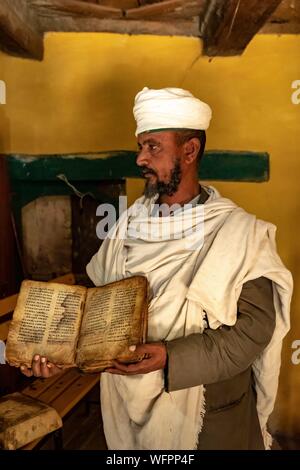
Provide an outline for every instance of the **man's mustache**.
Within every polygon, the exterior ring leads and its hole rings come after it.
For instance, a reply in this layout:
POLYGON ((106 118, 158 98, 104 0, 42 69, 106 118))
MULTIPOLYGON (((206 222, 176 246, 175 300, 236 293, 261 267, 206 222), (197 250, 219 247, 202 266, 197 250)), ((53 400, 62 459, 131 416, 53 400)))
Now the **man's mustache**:
POLYGON ((156 175, 156 172, 153 170, 149 168, 145 167, 141 167, 140 169, 142 177, 145 177, 145 174, 151 174, 156 175))

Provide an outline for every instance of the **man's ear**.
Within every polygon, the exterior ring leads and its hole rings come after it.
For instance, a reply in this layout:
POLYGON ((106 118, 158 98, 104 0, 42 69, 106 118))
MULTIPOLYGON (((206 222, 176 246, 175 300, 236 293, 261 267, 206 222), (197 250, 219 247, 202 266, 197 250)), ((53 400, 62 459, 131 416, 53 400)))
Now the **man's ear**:
POLYGON ((187 164, 190 164, 194 162, 197 158, 200 148, 201 145, 199 139, 195 138, 192 138, 188 140, 188 141, 184 143, 184 159, 187 164))

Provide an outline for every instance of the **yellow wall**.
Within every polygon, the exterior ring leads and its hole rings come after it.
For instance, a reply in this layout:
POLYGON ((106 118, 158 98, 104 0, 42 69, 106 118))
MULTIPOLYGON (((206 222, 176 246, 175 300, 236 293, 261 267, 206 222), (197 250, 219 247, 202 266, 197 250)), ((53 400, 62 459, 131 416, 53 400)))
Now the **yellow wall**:
MULTIPOLYGON (((48 34, 45 41, 46 51, 43 63, 0 55, 0 80, 5 80, 7 87, 7 105, 0 105, 0 153, 20 152, 27 153, 63 153, 131 149, 135 149, 134 128, 132 105, 134 95, 144 86, 154 87, 178 86, 187 88, 212 106, 214 115, 208 135, 208 148, 267 151, 271 154, 271 180, 267 183, 216 183, 218 189, 251 212, 278 225, 278 246, 280 254, 294 276, 296 287, 293 302, 291 332, 285 341, 279 398, 274 422, 281 430, 292 434, 300 431, 300 367, 291 363, 291 341, 300 338, 300 297, 297 289, 300 282, 300 252, 297 240, 300 227, 299 213, 300 187, 298 183, 300 172, 299 154, 300 146, 299 118, 300 105, 291 104, 292 81, 300 78, 300 36, 257 35, 241 57, 207 59, 201 55, 201 42, 193 38, 182 38, 104 34, 48 34)), ((130 180, 127 184, 131 201, 140 193, 142 185, 140 180, 130 180)))

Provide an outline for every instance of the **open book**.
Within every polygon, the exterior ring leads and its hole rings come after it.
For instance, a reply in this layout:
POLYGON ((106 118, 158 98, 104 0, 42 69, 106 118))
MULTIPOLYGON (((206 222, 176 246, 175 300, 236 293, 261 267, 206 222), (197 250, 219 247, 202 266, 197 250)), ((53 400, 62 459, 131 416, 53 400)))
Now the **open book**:
POLYGON ((17 366, 24 364, 30 367, 35 354, 47 357, 49 361, 62 367, 68 367, 77 366, 85 372, 98 372, 112 365, 112 360, 117 359, 123 362, 135 362, 140 359, 135 352, 130 352, 128 346, 143 343, 146 339, 147 317, 147 295, 148 287, 146 278, 142 276, 135 276, 120 281, 89 289, 82 286, 32 281, 23 281, 17 303, 10 326, 6 346, 6 359, 10 365, 17 366))

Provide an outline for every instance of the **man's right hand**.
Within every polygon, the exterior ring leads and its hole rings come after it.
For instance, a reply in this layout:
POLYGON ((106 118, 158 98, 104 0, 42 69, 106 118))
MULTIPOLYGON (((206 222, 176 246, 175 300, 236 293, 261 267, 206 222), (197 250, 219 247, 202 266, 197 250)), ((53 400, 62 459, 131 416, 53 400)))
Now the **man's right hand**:
POLYGON ((61 368, 50 362, 44 357, 38 356, 40 355, 35 355, 32 361, 31 368, 21 364, 20 368, 21 372, 28 377, 34 376, 37 377, 48 378, 53 376, 61 372, 62 372, 62 368, 61 368))

